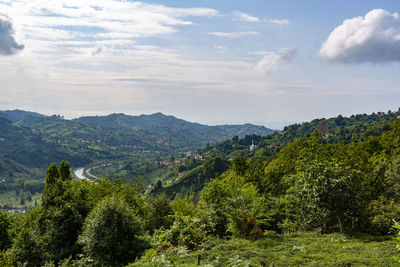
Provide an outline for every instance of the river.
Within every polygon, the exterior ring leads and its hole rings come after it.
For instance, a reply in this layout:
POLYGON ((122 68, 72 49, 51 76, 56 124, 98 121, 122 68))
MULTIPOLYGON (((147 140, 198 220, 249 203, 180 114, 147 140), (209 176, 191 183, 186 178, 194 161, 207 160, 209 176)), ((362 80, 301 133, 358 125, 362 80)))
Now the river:
POLYGON ((85 168, 82 167, 74 169, 74 171, 73 172, 76 177, 80 179, 88 179, 83 175, 84 171, 84 169, 85 168))
POLYGON ((100 165, 86 169, 86 172, 84 167, 80 167, 73 170, 74 175, 78 178, 81 179, 85 179, 89 180, 94 179, 94 180, 98 179, 98 177, 90 173, 91 171, 92 170, 101 167, 107 166, 111 166, 111 164, 102 164, 100 165), (86 177, 90 177, 92 179, 90 179, 86 177))

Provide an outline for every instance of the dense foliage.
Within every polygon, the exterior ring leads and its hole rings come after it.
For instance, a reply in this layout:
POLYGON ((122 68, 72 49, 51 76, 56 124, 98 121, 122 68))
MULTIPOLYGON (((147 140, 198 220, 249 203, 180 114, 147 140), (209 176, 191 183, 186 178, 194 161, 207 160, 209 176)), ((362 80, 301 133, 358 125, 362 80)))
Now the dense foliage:
MULTIPOLYGON (((385 254, 373 242, 383 242, 385 251, 389 250, 388 235, 394 222, 400 220, 400 119, 395 119, 390 125, 373 134, 350 140, 335 139, 322 131, 314 131, 278 149, 274 154, 264 157, 256 151, 251 155, 238 153, 230 160, 217 156, 202 161, 188 160, 176 168, 178 172, 186 172, 174 183, 166 185, 159 180, 147 194, 140 183, 127 183, 120 179, 91 181, 72 179, 69 162, 63 161, 58 165, 52 164, 47 170, 44 189, 41 195, 41 205, 25 215, 17 217, 0 213, 1 254, 0 262, 11 265, 22 264, 33 266, 48 264, 109 265, 157 266, 178 263, 198 263, 202 261, 219 266, 226 264, 231 266, 277 264, 305 265, 321 263, 332 264, 332 260, 319 256, 320 262, 313 258, 317 253, 307 238, 321 239, 315 233, 330 234, 333 246, 337 246, 335 239, 349 250, 351 255, 359 253, 349 248, 362 246, 353 239, 370 240, 368 245, 376 255, 386 255, 387 259, 357 258, 319 243, 320 248, 340 254, 342 263, 388 264, 393 263, 390 251, 385 254), (279 242, 292 242, 294 233, 301 233, 302 246, 292 245, 289 252, 299 258, 292 258, 277 248, 284 245, 279 242), (258 245, 276 248, 280 253, 255 249, 258 245), (246 248, 239 252, 237 248, 241 243, 254 249, 252 253, 246 248), (230 254, 229 260, 224 254, 215 256, 217 252, 230 254)), ((334 123, 343 124, 344 119, 334 123)), ((239 139, 232 141, 240 143, 239 139)))
POLYGON ((123 199, 119 199, 115 197, 105 198, 105 199, 98 203, 90 213, 86 219, 82 234, 80 236, 79 243, 82 244, 84 252, 98 263, 113 266, 129 263, 134 257, 140 256, 146 246, 146 241, 139 239, 142 234, 142 222, 136 213, 123 199))
POLYGON ((141 179, 147 184, 151 184, 162 177, 171 175, 172 171, 167 165, 159 162, 174 162, 171 158, 178 156, 182 153, 204 145, 208 142, 215 142, 230 138, 235 135, 243 136, 252 133, 266 135, 274 131, 264 127, 247 124, 239 125, 208 126, 189 122, 159 113, 150 115, 132 116, 121 114, 114 114, 107 116, 85 117, 69 120, 59 115, 47 116, 36 113, 19 110, 0 111, 0 200, 8 199, 2 202, 0 208, 6 209, 29 210, 34 206, 34 201, 26 201, 28 197, 21 197, 19 193, 34 195, 41 192, 45 186, 42 179, 45 174, 45 168, 55 161, 68 160, 73 167, 92 167, 95 176, 101 176, 107 173, 111 177, 117 176, 132 181, 141 179), (18 192, 15 196, 11 192, 18 192))

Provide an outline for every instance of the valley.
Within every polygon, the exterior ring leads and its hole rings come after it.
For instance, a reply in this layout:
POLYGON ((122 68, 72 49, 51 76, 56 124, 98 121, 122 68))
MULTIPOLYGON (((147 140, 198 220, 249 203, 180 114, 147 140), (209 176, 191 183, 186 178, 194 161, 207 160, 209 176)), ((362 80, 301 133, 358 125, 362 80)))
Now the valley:
POLYGON ((266 135, 276 131, 264 127, 247 124, 243 125, 232 125, 208 126, 189 122, 159 113, 150 115, 130 116, 123 114, 112 114, 107 116, 85 117, 69 120, 59 115, 47 116, 32 112, 19 110, 0 111, 0 185, 0 192, 4 192, 19 190, 27 190, 33 194, 42 190, 44 186, 43 179, 46 169, 51 163, 63 160, 68 160, 74 169, 75 176, 79 178, 85 177, 92 180, 105 175, 110 178, 118 177, 133 182, 140 180, 147 185, 155 183, 158 179, 164 179, 163 175, 170 175, 179 163, 180 159, 189 150, 195 150, 207 144, 238 136, 254 134, 266 135))
MULTIPOLYGON (((15 116, 15 111, 3 113, 1 132, 1 209, 7 213, 10 227, 19 231, 10 233, 10 252, 18 260, 40 265, 51 259, 61 263, 66 261, 67 255, 75 255, 71 264, 90 265, 91 258, 86 256, 80 259, 74 254, 81 249, 75 245, 83 243, 86 252, 90 248, 86 240, 100 239, 108 247, 95 257, 99 263, 111 262, 104 255, 128 266, 157 266, 161 264, 184 266, 199 264, 223 265, 228 262, 230 266, 299 265, 327 265, 361 263, 365 265, 393 264, 397 255, 393 249, 396 236, 388 235, 389 230, 395 233, 392 219, 399 218, 397 199, 399 186, 397 181, 400 126, 399 111, 316 119, 311 121, 287 126, 281 131, 266 130, 265 134, 248 133, 243 136, 221 137, 220 141, 200 143, 196 134, 190 135, 190 124, 179 121, 184 130, 151 128, 138 130, 126 122, 114 124, 107 117, 101 117, 98 123, 93 117, 84 122, 68 121, 59 116, 46 117, 41 115, 15 116), (126 257, 114 257, 112 241, 103 241, 103 231, 113 231, 112 236, 118 236, 122 230, 130 233, 117 238, 129 244, 120 249, 128 253, 126 257), (188 131, 183 142, 173 134, 188 131), (33 244, 36 250, 26 249, 27 244, 33 244), (133 238, 135 231, 139 231, 141 238, 133 238), (42 237, 36 238, 37 231, 44 231, 42 237), (62 155, 72 163, 63 160, 56 162, 62 155), (128 223, 109 218, 124 218, 128 223), (28 162, 26 156, 33 157, 34 162, 28 162), (18 223, 20 219, 25 221, 26 227, 18 223), (139 245, 134 251, 125 249, 139 245), (47 160, 54 161, 48 168, 47 160), (14 113, 14 123, 9 116, 14 113)), ((0 263, 14 263, 3 252, 0 263)), ((210 134, 215 138, 214 127, 210 134)))

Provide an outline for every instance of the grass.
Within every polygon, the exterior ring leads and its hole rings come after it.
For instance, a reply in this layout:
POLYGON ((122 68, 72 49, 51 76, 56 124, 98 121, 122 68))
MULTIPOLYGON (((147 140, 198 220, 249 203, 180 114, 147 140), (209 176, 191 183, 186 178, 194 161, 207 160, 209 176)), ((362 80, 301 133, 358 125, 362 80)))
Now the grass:
POLYGON ((321 235, 317 233, 310 232, 287 235, 271 235, 260 238, 256 240, 240 239, 226 240, 214 240, 211 249, 182 253, 178 248, 171 249, 162 255, 155 256, 151 261, 146 262, 143 260, 131 265, 133 266, 196 266, 200 257, 200 266, 397 266, 391 256, 396 255, 395 242, 391 236, 377 237, 361 234, 356 235, 332 234, 321 235))
POLYGON ((25 202, 22 206, 21 201, 21 197, 16 195, 16 191, 7 191, 0 194, 0 210, 2 209, 13 210, 19 212, 26 211, 31 209, 35 207, 35 199, 37 205, 40 205, 41 199, 41 198, 40 194, 36 193, 35 195, 32 195, 32 199, 31 201, 25 200, 25 202))

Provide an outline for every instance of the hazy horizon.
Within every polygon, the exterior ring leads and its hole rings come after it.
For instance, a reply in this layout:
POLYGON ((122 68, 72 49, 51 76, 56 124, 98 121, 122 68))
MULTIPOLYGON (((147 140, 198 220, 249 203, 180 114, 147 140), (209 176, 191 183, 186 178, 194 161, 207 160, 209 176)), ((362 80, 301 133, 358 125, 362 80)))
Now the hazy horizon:
MULTIPOLYGON (((63 114, 51 113, 46 114, 31 110, 15 109, 9 110, 0 110, 1 111, 13 111, 17 110, 22 111, 33 112, 48 116, 56 115, 63 116, 65 119, 70 120, 77 119, 81 117, 92 116, 106 116, 114 114, 122 114, 130 116, 152 115, 157 113, 161 113, 166 116, 172 116, 178 119, 181 119, 191 123, 199 123, 205 125, 211 126, 224 125, 236 125, 251 124, 259 126, 263 126, 270 129, 275 130, 282 130, 286 126, 292 125, 292 124, 308 122, 314 119, 320 119, 324 118, 327 119, 341 115, 345 117, 349 117, 352 115, 365 114, 369 114, 381 112, 387 113, 389 110, 381 111, 374 111, 370 113, 346 114, 337 114, 332 116, 326 117, 315 117, 307 121, 278 122, 268 122, 268 123, 260 121, 230 121, 205 121, 205 122, 189 120, 183 117, 177 116, 173 114, 168 114, 164 112, 160 111, 155 112, 151 113, 131 114, 122 112, 116 112, 100 114, 88 115, 83 114, 82 116, 70 117, 64 116, 63 114)), ((391 111, 396 113, 399 109, 390 110, 391 111)))

